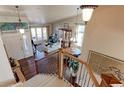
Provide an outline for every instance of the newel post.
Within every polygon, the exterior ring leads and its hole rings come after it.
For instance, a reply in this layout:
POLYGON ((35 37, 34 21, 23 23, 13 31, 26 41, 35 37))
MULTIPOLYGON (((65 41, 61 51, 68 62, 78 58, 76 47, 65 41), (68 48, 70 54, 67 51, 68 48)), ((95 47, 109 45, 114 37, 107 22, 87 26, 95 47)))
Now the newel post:
POLYGON ((63 77, 63 54, 62 49, 60 49, 59 56, 60 56, 59 61, 59 78, 62 79, 63 77))

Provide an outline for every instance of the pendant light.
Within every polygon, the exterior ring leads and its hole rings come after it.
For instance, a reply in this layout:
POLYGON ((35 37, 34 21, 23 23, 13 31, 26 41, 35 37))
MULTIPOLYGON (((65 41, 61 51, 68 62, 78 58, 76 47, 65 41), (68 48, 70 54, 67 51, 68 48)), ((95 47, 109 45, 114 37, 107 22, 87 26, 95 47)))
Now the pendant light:
POLYGON ((19 22, 17 28, 21 34, 24 34, 24 29, 21 28, 21 23, 22 25, 21 21, 19 9, 19 6, 16 6, 18 19, 19 22))
POLYGON ((91 19, 94 9, 99 6, 96 5, 81 5, 80 7, 82 10, 82 20, 85 22, 87 22, 91 19))

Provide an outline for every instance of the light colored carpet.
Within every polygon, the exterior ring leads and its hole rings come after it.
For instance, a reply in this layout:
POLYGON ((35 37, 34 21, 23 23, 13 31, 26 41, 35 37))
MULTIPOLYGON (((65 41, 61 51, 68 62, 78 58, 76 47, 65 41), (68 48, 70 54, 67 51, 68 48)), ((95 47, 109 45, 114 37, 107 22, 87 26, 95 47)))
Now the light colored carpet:
POLYGON ((68 82, 62 79, 59 79, 57 76, 53 75, 43 74, 39 74, 35 76, 24 83, 24 87, 72 87, 72 85, 68 82))

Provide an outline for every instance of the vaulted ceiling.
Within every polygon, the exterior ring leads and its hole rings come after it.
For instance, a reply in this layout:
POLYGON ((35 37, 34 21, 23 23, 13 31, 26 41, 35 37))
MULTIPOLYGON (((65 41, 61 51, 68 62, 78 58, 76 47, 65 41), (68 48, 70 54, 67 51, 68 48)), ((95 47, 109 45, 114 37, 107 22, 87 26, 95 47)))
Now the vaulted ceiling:
MULTIPOLYGON (((24 21, 29 22, 31 24, 44 24, 49 23, 60 20, 62 19, 71 17, 76 15, 77 13, 77 8, 80 6, 78 5, 23 5, 19 6, 20 16, 21 14, 21 20, 24 21)), ((17 22, 18 20, 17 14, 17 10, 16 10, 15 6, 4 5, 3 7, 1 4, 0 9, 0 22, 17 22)))

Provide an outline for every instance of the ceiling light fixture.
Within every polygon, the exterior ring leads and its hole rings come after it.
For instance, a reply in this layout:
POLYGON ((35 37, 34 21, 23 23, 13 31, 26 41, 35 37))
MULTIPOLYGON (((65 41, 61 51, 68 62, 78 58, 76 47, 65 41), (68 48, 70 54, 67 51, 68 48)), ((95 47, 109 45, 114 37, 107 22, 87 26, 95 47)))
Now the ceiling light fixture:
POLYGON ((98 8, 98 5, 81 5, 80 7, 82 10, 82 17, 83 21, 88 22, 91 18, 93 11, 97 6, 98 8))

